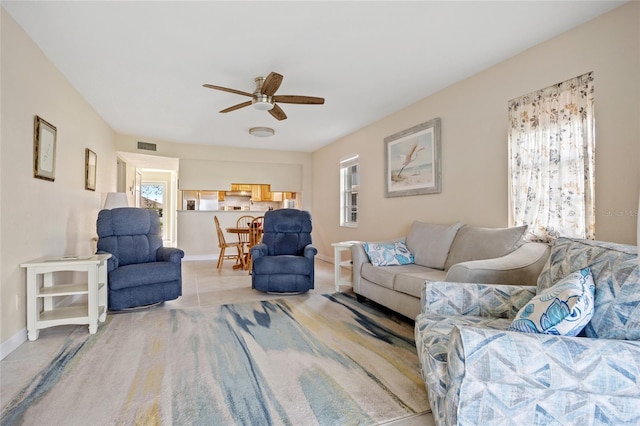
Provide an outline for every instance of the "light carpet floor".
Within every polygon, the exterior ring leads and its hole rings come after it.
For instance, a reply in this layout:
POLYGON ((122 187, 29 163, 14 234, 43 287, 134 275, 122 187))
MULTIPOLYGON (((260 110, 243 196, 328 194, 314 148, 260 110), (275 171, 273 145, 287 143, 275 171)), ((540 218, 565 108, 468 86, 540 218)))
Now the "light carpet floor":
POLYGON ((429 410, 413 339, 413 325, 370 305, 357 303, 351 294, 338 293, 333 295, 308 294, 271 300, 199 308, 157 309, 109 316, 96 335, 87 335, 85 327, 79 327, 70 334, 59 353, 2 409, 2 424, 141 424, 358 425, 377 424, 414 416, 429 410))

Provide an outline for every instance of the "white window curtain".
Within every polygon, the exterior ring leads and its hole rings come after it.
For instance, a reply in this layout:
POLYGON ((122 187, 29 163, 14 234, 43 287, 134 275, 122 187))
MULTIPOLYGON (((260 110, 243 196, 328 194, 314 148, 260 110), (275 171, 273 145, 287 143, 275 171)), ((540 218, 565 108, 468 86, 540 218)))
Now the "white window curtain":
POLYGON ((509 101, 509 126, 508 130, 511 222, 512 226, 529 225, 530 240, 550 241, 558 236, 595 239, 595 181, 594 177, 595 159, 594 78, 591 72, 555 85, 509 101))

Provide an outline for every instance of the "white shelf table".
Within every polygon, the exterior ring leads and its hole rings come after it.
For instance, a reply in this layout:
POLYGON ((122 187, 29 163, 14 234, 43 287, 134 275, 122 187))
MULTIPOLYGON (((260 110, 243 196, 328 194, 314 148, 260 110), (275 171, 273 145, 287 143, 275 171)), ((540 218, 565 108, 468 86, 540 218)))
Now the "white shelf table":
POLYGON ((33 341, 38 338, 40 329, 61 325, 76 324, 88 324, 89 334, 96 334, 99 321, 103 323, 106 319, 108 302, 107 283, 107 261, 112 254, 99 254, 87 256, 52 257, 42 257, 19 265, 27 270, 27 328, 29 341, 33 341), (55 282, 54 276, 55 272, 87 272, 87 282, 80 284, 60 284, 55 282), (54 298, 77 295, 87 295, 87 304, 80 306, 56 307, 54 298))
POLYGON ((351 260, 342 261, 342 251, 350 251, 352 246, 356 244, 361 243, 360 241, 345 241, 330 244, 334 247, 334 273, 335 291, 339 293, 341 284, 352 285, 352 278, 350 273, 347 279, 342 277, 341 268, 343 267, 347 268, 351 270, 352 266, 351 260))

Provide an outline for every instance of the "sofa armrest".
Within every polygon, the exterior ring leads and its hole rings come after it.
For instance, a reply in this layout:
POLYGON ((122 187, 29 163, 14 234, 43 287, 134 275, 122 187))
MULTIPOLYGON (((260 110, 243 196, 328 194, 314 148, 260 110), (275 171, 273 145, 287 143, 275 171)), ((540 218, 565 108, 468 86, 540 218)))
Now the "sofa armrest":
POLYGON ((371 263, 364 249, 363 244, 354 244, 351 248, 352 270, 352 276, 353 288, 355 293, 359 293, 361 281, 361 273, 362 265, 366 263, 371 263))
POLYGON ((468 315, 501 318, 514 318, 517 313, 536 293, 536 286, 516 286, 499 284, 455 283, 439 281, 426 281, 421 297, 422 312, 441 315, 468 315))
MULTIPOLYGON (((364 249, 364 243, 358 243, 351 246, 352 274, 354 292, 359 293, 361 280, 361 271, 363 264, 370 263, 369 258, 364 249)), ((376 243, 394 243, 400 241, 404 241, 406 237, 401 237, 393 239, 382 241, 376 241, 376 243)))
POLYGON ((449 376, 446 407, 456 407, 457 410, 447 411, 447 421, 452 424, 486 424, 495 419, 496 410, 513 424, 545 423, 566 424, 590 424, 598 423, 615 424, 635 423, 640 416, 640 341, 597 339, 511 332, 472 327, 457 327, 452 331, 448 351, 447 369, 449 376), (460 405, 459 401, 474 401, 460 405))
POLYGON ((163 261, 167 262, 168 261, 176 264, 180 264, 181 260, 184 256, 184 251, 178 248, 172 247, 161 247, 157 250, 156 257, 158 261, 163 261))
POLYGON ((499 284, 509 284, 536 285, 538 278, 549 256, 550 248, 547 244, 532 242, 524 244, 512 252, 502 257, 488 259, 463 262, 453 265, 447 272, 446 281, 459 282, 481 282, 499 284))

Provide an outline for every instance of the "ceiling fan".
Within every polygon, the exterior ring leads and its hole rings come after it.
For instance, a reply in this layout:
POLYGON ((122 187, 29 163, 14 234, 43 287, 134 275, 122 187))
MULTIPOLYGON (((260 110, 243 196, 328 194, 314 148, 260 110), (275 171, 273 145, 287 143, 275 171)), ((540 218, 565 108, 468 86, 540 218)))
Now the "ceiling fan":
POLYGON ((253 93, 246 92, 224 87, 207 84, 202 85, 205 87, 246 96, 253 99, 219 111, 222 113, 227 113, 253 104, 256 109, 269 111, 272 116, 278 120, 283 120, 288 117, 276 102, 282 103, 299 104, 324 104, 324 98, 295 95, 275 95, 283 80, 283 75, 271 71, 266 78, 262 77, 255 77, 256 88, 253 93))

